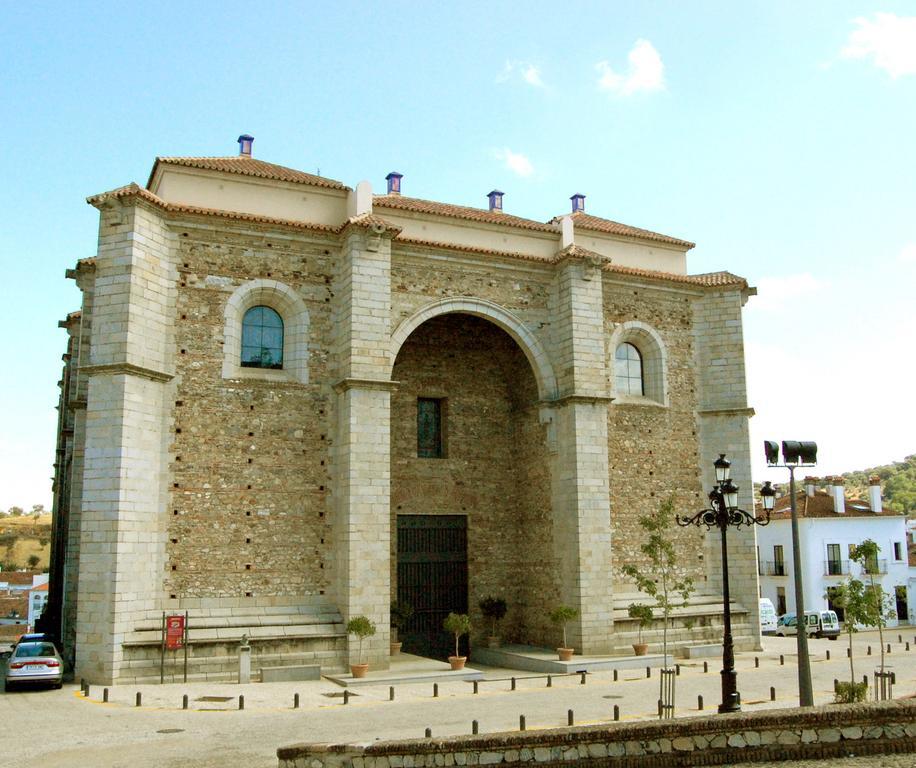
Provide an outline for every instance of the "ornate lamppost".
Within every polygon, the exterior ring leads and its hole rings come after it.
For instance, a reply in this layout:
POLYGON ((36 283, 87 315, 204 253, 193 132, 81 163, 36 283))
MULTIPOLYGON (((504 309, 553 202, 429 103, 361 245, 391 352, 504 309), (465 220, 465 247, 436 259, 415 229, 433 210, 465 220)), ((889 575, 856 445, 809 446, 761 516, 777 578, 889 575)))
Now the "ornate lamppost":
POLYGON ((727 542, 727 531, 729 527, 739 528, 743 526, 766 525, 770 522, 769 516, 775 502, 776 492, 767 481, 761 491, 765 515, 760 517, 738 508, 738 488, 730 478, 731 463, 722 453, 714 463, 717 485, 707 494, 711 506, 690 517, 675 516, 679 526, 704 525, 708 531, 715 527, 719 529, 721 536, 721 546, 724 612, 723 667, 721 675, 722 701, 718 708, 719 713, 740 711, 740 694, 737 689, 737 675, 734 664, 734 652, 731 622, 727 542))

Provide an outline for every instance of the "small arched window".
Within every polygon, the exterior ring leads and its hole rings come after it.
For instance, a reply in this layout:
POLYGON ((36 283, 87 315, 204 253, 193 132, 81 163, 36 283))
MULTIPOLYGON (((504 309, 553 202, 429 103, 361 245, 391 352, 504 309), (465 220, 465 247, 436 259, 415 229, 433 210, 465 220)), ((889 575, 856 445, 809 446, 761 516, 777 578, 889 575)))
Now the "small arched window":
POLYGON ((620 394, 634 396, 644 396, 643 366, 641 354, 635 345, 626 342, 617 346, 615 354, 615 377, 616 391, 620 394))
POLYGON ((242 323, 241 366, 266 369, 281 369, 283 365, 284 329, 282 318, 276 311, 266 306, 256 306, 246 310, 242 323))

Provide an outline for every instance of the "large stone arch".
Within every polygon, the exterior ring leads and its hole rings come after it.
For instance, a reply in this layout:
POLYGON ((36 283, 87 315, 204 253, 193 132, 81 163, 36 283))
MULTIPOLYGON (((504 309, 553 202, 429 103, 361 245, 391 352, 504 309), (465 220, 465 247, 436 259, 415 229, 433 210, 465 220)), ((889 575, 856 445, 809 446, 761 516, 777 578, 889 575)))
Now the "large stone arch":
POLYGON ((452 313, 464 313, 488 320, 510 335, 524 353, 532 368, 537 384, 539 397, 543 401, 554 400, 557 396, 557 382, 553 367, 542 344, 517 316, 496 304, 482 299, 465 297, 439 300, 426 305, 402 322, 393 333, 391 339, 391 354, 392 368, 401 347, 413 331, 423 323, 437 316, 452 313))

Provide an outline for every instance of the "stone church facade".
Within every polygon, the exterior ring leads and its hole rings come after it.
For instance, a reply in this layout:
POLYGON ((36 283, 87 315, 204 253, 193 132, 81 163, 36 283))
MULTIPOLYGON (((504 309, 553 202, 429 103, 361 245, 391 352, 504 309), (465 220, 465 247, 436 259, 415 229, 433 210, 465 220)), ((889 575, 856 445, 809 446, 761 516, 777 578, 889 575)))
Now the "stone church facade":
MULTIPOLYGON (((496 190, 484 210, 402 195, 400 174, 390 174, 385 195, 257 160, 244 136, 238 157, 156 159, 147 186, 130 185, 88 198, 100 215, 98 252, 67 271, 82 291, 82 308, 60 323, 68 331, 58 434, 51 614, 78 675, 94 683, 157 678, 163 613, 189 614, 191 675, 217 677, 230 674, 241 635, 251 638, 254 667, 307 662, 342 669, 356 652, 343 630, 347 618, 364 613, 378 625, 367 654, 375 668, 388 664, 390 603, 412 601, 416 613, 402 639, 435 656, 442 612, 462 609, 473 616, 472 646, 485 633, 477 602, 488 595, 504 596, 510 609, 500 629, 505 640, 554 647, 560 638, 546 616, 559 603, 578 609, 569 641, 581 654, 627 653, 636 631, 625 606, 639 597, 620 569, 641 560, 639 518, 672 495, 681 514, 703 508, 715 456, 728 453, 745 509, 752 505, 741 310, 753 288, 730 272, 689 275, 686 260, 691 243, 586 214, 582 195, 573 195, 573 210, 544 223, 510 215, 496 190)), ((700 588, 690 606, 677 610, 675 638, 679 644, 719 642, 722 610, 718 537, 672 526, 683 569, 700 588)), ((731 535, 730 570, 738 644, 751 647, 759 641, 754 533, 731 535)))

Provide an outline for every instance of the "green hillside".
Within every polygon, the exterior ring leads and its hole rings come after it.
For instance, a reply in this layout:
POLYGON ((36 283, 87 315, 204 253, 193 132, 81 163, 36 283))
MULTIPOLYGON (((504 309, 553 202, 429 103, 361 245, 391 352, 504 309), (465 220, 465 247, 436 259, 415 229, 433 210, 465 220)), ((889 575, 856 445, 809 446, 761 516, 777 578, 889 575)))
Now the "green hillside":
POLYGON ((899 512, 916 512, 916 454, 905 457, 903 461, 858 471, 843 472, 850 495, 866 496, 869 476, 876 475, 881 479, 885 506, 899 512))

